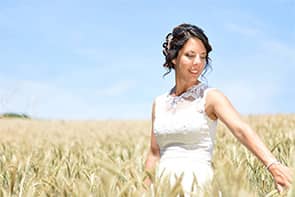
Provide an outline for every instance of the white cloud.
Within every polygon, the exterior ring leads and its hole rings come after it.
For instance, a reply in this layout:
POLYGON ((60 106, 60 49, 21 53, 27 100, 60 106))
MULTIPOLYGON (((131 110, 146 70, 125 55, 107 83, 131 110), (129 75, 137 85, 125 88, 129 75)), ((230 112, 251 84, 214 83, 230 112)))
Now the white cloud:
POLYGON ((116 82, 108 87, 105 88, 98 91, 98 96, 117 96, 124 94, 130 90, 135 87, 135 82, 130 80, 126 80, 124 81, 120 81, 116 82))
MULTIPOLYGON (((280 40, 280 38, 273 37, 264 30, 256 28, 255 25, 251 27, 246 25, 228 24, 227 28, 234 32, 238 33, 243 36, 250 37, 251 41, 250 45, 244 48, 251 46, 253 50, 245 51, 245 54, 233 57, 227 62, 222 61, 218 63, 219 67, 216 68, 217 72, 219 68, 231 68, 234 72, 234 74, 227 70, 219 70, 227 79, 221 79, 220 76, 214 73, 216 83, 220 89, 224 91, 227 96, 231 99, 233 103, 240 112, 244 114, 255 113, 276 113, 281 111, 279 105, 282 101, 281 94, 285 94, 286 89, 284 86, 287 84, 292 84, 295 82, 293 78, 290 78, 291 74, 294 70, 295 60, 295 49, 293 43, 286 43, 280 40)), ((295 95, 291 92, 289 96, 295 95)))
POLYGON ((256 36, 260 34, 261 32, 261 30, 256 27, 243 25, 239 24, 232 23, 228 23, 226 24, 225 25, 226 29, 227 29, 232 32, 241 34, 241 35, 249 37, 252 36, 256 36))
POLYGON ((107 105, 99 106, 98 108, 99 110, 95 117, 95 118, 100 119, 123 119, 127 120, 127 119, 131 120, 138 119, 150 119, 151 117, 152 102, 139 102, 137 103, 133 101, 134 102, 124 104, 119 102, 114 105, 115 104, 110 103, 107 105))
MULTIPOLYGON (((289 63, 291 61, 295 63, 295 49, 294 44, 295 44, 294 42, 293 45, 289 45, 286 43, 284 43, 274 39, 267 39, 269 40, 264 40, 263 45, 265 49, 266 50, 270 53, 273 54, 273 58, 277 58, 278 56, 282 58, 287 59, 289 63)), ((293 43, 288 43, 291 44, 293 43)))
POLYGON ((277 97, 279 95, 280 87, 275 83, 259 83, 252 81, 240 81, 236 80, 233 82, 228 82, 221 84, 220 88, 231 101, 238 111, 243 114, 264 113, 274 113, 278 110, 275 106, 277 97))
POLYGON ((35 81, 24 80, 22 81, 12 81, 6 78, 5 82, 3 80, 0 86, 1 91, 0 93, 0 97, 7 101, 7 102, 2 105, 0 112, 10 112, 25 113, 33 117, 42 118, 66 118, 68 119, 86 117, 91 116, 92 110, 90 106, 80 97, 69 92, 61 87, 56 87, 52 85, 35 81), (12 95, 8 98, 7 95, 12 95))
MULTIPOLYGON (((288 43, 282 40, 291 40, 293 39, 285 38, 275 37, 271 34, 269 29, 263 27, 263 25, 260 26, 256 24, 249 25, 243 24, 228 23, 224 26, 232 32, 237 33, 241 36, 247 37, 249 39, 249 43, 243 43, 240 49, 244 51, 244 55, 239 58, 245 58, 244 60, 239 60, 241 61, 237 63, 245 64, 245 59, 247 60, 246 62, 251 63, 251 67, 256 69, 259 68, 268 68, 268 70, 276 69, 276 70, 284 68, 286 71, 286 67, 294 69, 295 59, 295 43, 290 42, 288 43)), ((235 39, 239 42, 240 37, 235 39)), ((274 74, 279 74, 278 72, 274 74)), ((252 19, 255 20, 255 18, 252 19)))

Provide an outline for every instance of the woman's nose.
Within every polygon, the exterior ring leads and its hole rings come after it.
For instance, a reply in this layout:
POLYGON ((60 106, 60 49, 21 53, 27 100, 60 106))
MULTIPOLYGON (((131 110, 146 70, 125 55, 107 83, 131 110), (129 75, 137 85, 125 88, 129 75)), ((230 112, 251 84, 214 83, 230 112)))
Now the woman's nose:
POLYGON ((197 64, 201 63, 201 60, 199 55, 198 53, 194 59, 194 64, 197 64))

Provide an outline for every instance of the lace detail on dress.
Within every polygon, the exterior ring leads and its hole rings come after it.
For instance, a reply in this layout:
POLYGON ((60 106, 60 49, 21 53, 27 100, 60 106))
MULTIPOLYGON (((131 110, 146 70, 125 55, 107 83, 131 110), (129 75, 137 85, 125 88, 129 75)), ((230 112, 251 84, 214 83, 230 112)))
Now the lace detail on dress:
POLYGON ((195 178, 200 187, 211 181, 213 176, 213 170, 211 165, 212 157, 212 153, 214 145, 217 121, 212 121, 207 115, 205 111, 206 96, 210 88, 208 88, 207 84, 200 83, 191 87, 181 95, 177 96, 172 96, 176 89, 171 89, 171 91, 157 97, 155 101, 153 129, 157 143, 160 149, 160 159, 157 171, 157 177, 168 176, 171 185, 174 185, 177 177, 182 177, 181 182, 183 190, 186 194, 189 194, 193 185, 195 178))
POLYGON ((178 96, 172 96, 171 94, 175 91, 175 87, 171 89, 169 93, 167 95, 167 103, 169 104, 168 109, 175 109, 178 103, 180 103, 184 101, 185 100, 193 101, 197 99, 202 98, 204 94, 204 92, 208 87, 208 85, 203 83, 199 83, 198 85, 195 85, 191 87, 185 92, 178 96))

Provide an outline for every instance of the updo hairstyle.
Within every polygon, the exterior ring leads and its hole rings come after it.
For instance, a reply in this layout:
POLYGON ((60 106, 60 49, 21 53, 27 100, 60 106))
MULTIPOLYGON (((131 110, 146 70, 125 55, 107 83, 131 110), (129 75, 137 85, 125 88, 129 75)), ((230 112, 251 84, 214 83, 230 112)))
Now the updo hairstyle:
POLYGON ((202 29, 194 25, 184 23, 175 27, 172 32, 167 34, 166 39, 162 46, 163 46, 163 53, 165 57, 165 62, 163 65, 168 71, 163 75, 165 76, 171 72, 171 69, 175 69, 175 64, 171 61, 176 58, 178 54, 179 51, 189 39, 195 37, 201 40, 206 49, 206 63, 202 76, 203 77, 209 68, 212 69, 210 63, 210 59, 208 55, 211 50, 212 52, 212 48, 207 37, 202 29))

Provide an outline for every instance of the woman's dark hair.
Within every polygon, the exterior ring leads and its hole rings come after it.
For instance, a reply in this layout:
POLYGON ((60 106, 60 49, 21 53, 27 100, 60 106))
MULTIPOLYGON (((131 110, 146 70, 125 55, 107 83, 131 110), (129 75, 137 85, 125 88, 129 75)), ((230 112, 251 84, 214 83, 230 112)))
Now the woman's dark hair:
POLYGON ((195 37, 201 40, 204 45, 206 49, 207 54, 206 57, 206 63, 202 76, 203 78, 209 67, 211 70, 210 59, 208 55, 211 50, 212 52, 212 48, 207 37, 202 29, 194 25, 184 23, 175 27, 172 32, 167 34, 166 39, 162 46, 163 46, 163 53, 165 57, 165 62, 163 65, 168 71, 162 76, 165 76, 171 72, 171 69, 175 69, 172 60, 176 58, 180 49, 182 48, 189 38, 195 37))

